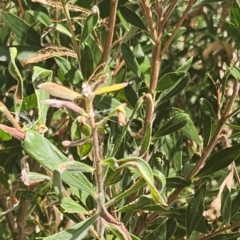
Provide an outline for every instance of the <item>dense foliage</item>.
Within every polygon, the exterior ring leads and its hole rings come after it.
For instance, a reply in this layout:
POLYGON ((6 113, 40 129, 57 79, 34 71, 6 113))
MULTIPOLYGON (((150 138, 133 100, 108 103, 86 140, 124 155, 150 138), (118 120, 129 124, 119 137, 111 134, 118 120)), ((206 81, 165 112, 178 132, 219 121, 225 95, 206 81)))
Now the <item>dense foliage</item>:
POLYGON ((0 239, 47 239, 108 239, 158 240, 177 239, 240 239, 240 178, 238 173, 240 162, 239 125, 240 121, 239 92, 240 68, 238 51, 240 47, 240 9, 237 1, 229 0, 101 0, 97 1, 91 0, 6 0, 0 2, 0 156, 0 239))

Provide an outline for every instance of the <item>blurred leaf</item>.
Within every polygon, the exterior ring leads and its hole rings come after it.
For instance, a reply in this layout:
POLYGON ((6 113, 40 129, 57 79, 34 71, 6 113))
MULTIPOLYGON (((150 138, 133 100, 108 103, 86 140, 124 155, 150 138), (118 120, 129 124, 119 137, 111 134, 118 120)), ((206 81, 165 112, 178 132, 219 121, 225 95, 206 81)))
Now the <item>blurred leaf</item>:
POLYGON ((85 158, 91 151, 92 147, 92 141, 89 141, 77 147, 77 150, 81 160, 85 158))
POLYGON ((2 18, 5 24, 8 26, 18 39, 20 44, 27 44, 31 46, 36 46, 36 47, 40 46, 40 37, 38 33, 25 22, 22 19, 11 13, 6 12, 2 12, 2 18))
MULTIPOLYGON (((26 151, 31 157, 50 170, 53 171, 57 168, 55 167, 70 160, 61 152, 50 142, 40 134, 36 132, 31 130, 27 130, 25 138, 22 144, 23 147, 26 151)), ((63 181, 70 185, 74 186, 90 194, 96 199, 96 193, 92 185, 83 174, 79 171, 76 176, 74 173, 64 172, 62 176, 63 181)))
POLYGON ((88 233, 89 229, 93 224, 97 218, 97 215, 95 215, 91 217, 79 223, 78 223, 72 227, 70 227, 63 231, 55 234, 48 237, 43 238, 39 238, 37 239, 50 240, 54 240, 58 239, 71 240, 75 239, 79 240, 84 239, 84 238, 88 233))
POLYGON ((217 171, 218 171, 226 167, 232 163, 234 161, 238 160, 240 157, 240 144, 238 144, 231 147, 223 149, 214 154, 210 156, 206 163, 196 176, 196 177, 200 177, 210 175, 217 171))
POLYGON ((143 238, 141 239, 146 240, 166 240, 166 229, 167 231, 166 221, 164 221, 160 224, 148 234, 143 238))
POLYGON ((99 15, 99 11, 97 6, 95 5, 92 9, 92 11, 88 16, 85 21, 85 22, 82 33, 81 38, 81 43, 83 44, 88 37, 89 37, 96 26, 98 22, 99 15))
POLYGON ((12 136, 5 132, 1 129, 0 130, 0 140, 3 141, 7 141, 12 139, 12 136))
POLYGON ((180 81, 184 77, 185 73, 183 72, 171 72, 167 73, 160 78, 157 85, 156 91, 162 91, 169 90, 167 89, 174 87, 172 86, 177 86, 177 82, 180 81))
POLYGON ((88 212, 85 208, 84 209, 81 205, 70 198, 66 197, 63 197, 63 198, 61 202, 61 206, 64 210, 64 212, 71 213, 79 213, 88 214, 88 212))
POLYGON ((222 216, 225 223, 228 224, 230 223, 231 217, 232 202, 230 192, 229 190, 225 185, 225 189, 224 187, 221 197, 222 195, 221 204, 221 216, 222 216))
POLYGON ((235 41, 236 45, 239 50, 240 47, 240 40, 239 42, 240 36, 240 29, 236 27, 233 23, 225 22, 225 24, 227 27, 228 31, 231 35, 235 41))
POLYGON ((200 104, 201 108, 205 114, 214 120, 216 120, 217 119, 216 114, 214 110, 212 105, 211 104, 207 99, 203 98, 200 99, 200 104))
POLYGON ((137 27, 145 31, 147 31, 147 29, 145 25, 143 23, 140 18, 135 12, 128 8, 124 6, 121 6, 120 8, 120 12, 125 20, 129 23, 136 27, 137 27))
POLYGON ((218 2, 224 2, 228 0, 199 0, 196 2, 196 6, 198 4, 212 4, 218 2))
POLYGON ((186 223, 187 237, 189 237, 196 228, 200 221, 202 217, 204 209, 204 200, 206 192, 206 183, 205 183, 200 186, 200 187, 196 192, 194 196, 190 201, 187 207, 186 218, 186 223))
POLYGON ((86 80, 90 77, 93 72, 93 56, 91 51, 88 45, 85 44, 82 48, 81 51, 81 67, 82 73, 84 80, 86 80))
POLYGON ((133 53, 127 44, 123 43, 121 46, 121 50, 122 52, 123 58, 128 68, 140 78, 141 78, 141 71, 138 63, 133 53))
POLYGON ((174 116, 163 125, 157 132, 154 136, 154 138, 158 138, 175 132, 181 129, 188 123, 189 119, 189 118, 188 114, 184 113, 179 113, 174 116))

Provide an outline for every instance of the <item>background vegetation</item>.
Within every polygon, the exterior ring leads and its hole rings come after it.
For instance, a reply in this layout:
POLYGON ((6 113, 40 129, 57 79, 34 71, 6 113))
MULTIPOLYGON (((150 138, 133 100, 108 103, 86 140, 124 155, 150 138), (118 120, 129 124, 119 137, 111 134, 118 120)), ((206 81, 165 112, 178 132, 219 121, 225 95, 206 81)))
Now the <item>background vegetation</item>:
POLYGON ((224 0, 98 0, 56 0, 52 1, 36 0, 5 0, 0 3, 0 107, 1 112, 0 125, 0 239, 47 239, 141 239, 145 240, 158 239, 238 239, 240 222, 239 166, 240 162, 239 125, 240 120, 239 93, 240 70, 239 66, 240 30, 240 9, 237 1, 224 0))

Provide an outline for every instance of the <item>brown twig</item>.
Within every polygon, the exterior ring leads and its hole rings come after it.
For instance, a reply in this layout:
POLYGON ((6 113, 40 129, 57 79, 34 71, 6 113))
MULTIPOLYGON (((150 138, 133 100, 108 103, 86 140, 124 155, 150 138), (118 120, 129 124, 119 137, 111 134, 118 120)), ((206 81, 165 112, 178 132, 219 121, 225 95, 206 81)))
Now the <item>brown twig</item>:
POLYGON ((162 20, 162 24, 165 25, 165 24, 168 20, 176 6, 178 2, 178 0, 174 0, 168 9, 165 15, 164 14, 164 18, 162 20))
POLYGON ((76 39, 72 25, 71 18, 69 12, 67 3, 65 3, 65 0, 61 0, 62 5, 64 14, 67 20, 68 28, 70 30, 72 42, 73 44, 74 50, 77 55, 78 60, 79 68, 81 68, 81 57, 78 45, 76 41, 76 39))
MULTIPOLYGON (((116 14, 117 10, 118 0, 111 0, 110 8, 109 23, 108 28, 108 32, 105 46, 104 47, 103 53, 99 65, 103 65, 105 69, 105 64, 107 63, 109 56, 112 45, 114 30, 116 18, 116 14)), ((103 68, 99 69, 102 70, 102 69, 103 68)))
POLYGON ((168 48, 176 34, 179 29, 182 25, 188 14, 188 13, 190 10, 194 2, 194 0, 189 0, 188 4, 182 16, 179 20, 171 35, 168 39, 161 51, 161 52, 160 56, 164 55, 164 54, 168 48))

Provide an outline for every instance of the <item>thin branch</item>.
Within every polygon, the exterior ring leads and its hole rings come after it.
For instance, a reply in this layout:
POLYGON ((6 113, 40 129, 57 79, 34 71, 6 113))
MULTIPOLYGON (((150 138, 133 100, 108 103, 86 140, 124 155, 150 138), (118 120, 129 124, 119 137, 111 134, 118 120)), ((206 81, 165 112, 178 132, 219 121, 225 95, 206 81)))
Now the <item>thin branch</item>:
POLYGON ((74 51, 76 52, 78 60, 79 68, 81 68, 81 57, 78 45, 76 39, 76 38, 72 25, 71 18, 69 12, 68 5, 67 7, 68 2, 66 5, 65 0, 61 0, 62 5, 64 14, 67 20, 68 27, 70 31, 71 35, 72 43, 73 43, 74 51))
POLYGON ((176 26, 171 35, 165 44, 162 50, 161 49, 161 53, 160 56, 164 55, 164 54, 168 48, 176 34, 179 29, 182 25, 188 14, 188 13, 190 10, 194 2, 194 0, 189 0, 188 4, 182 16, 179 20, 177 24, 176 25, 176 26))
POLYGON ((112 45, 114 30, 116 18, 116 14, 117 10, 118 0, 111 0, 110 8, 109 23, 108 28, 108 32, 105 46, 104 47, 103 53, 99 65, 101 65, 105 66, 106 62, 107 63, 112 45))
POLYGON ((147 20, 148 25, 150 32, 151 37, 156 44, 157 41, 157 35, 156 26, 154 24, 151 10, 150 9, 150 2, 147 0, 143 0, 141 5, 143 9, 144 14, 147 20))
POLYGON ((176 6, 178 2, 178 0, 174 0, 170 7, 168 9, 165 15, 164 14, 164 18, 162 20, 162 24, 165 25, 165 24, 168 20, 176 6))
POLYGON ((222 228, 221 229, 210 234, 204 237, 197 239, 200 240, 205 240, 210 239, 215 236, 216 236, 221 233, 224 232, 228 231, 227 230, 235 228, 240 226, 240 221, 236 222, 226 227, 222 228))

